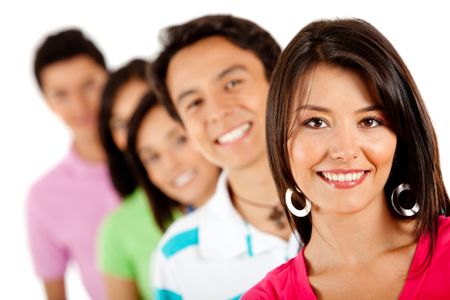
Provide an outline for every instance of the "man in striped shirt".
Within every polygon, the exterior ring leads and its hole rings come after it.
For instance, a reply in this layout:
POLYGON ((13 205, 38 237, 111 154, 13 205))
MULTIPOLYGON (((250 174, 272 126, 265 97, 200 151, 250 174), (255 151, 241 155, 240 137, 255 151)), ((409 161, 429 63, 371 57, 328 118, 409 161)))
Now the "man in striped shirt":
POLYGON ((280 204, 268 164, 265 134, 265 109, 270 77, 281 50, 271 35, 252 21, 226 15, 208 15, 180 25, 167 28, 163 33, 165 43, 162 51, 154 62, 151 74, 152 84, 160 99, 173 117, 183 124, 191 138, 206 158, 225 170, 218 182, 216 192, 206 205, 174 223, 165 234, 157 251, 153 270, 156 299, 235 299, 263 278, 266 273, 295 255, 298 251, 298 242, 291 230, 280 204))

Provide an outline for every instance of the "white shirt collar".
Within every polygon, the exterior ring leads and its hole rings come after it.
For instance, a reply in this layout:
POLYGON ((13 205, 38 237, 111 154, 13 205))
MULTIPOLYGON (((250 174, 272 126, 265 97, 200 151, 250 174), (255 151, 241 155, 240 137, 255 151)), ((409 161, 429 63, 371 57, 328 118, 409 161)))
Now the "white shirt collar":
POLYGON ((291 235, 289 243, 276 236, 263 232, 247 223, 236 210, 233 205, 228 191, 227 184, 228 173, 222 172, 218 181, 215 193, 205 206, 203 211, 199 216, 199 250, 202 256, 208 259, 227 259, 248 253, 248 246, 247 237, 250 233, 251 239, 253 255, 257 255, 275 248, 286 247, 286 251, 295 255, 298 251, 298 242, 294 234, 291 235))

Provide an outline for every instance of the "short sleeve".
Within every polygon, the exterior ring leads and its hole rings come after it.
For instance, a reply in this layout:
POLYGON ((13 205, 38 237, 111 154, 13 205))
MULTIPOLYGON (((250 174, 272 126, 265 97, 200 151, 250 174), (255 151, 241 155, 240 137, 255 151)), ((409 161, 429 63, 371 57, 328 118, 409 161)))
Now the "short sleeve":
POLYGON ((107 217, 103 222, 99 231, 97 241, 97 254, 99 266, 102 273, 125 278, 135 278, 131 262, 124 248, 124 244, 121 240, 120 235, 120 224, 117 224, 116 215, 112 214, 107 217))
POLYGON ((56 234, 52 229, 51 218, 47 215, 40 202, 40 197, 35 191, 31 190, 29 193, 27 201, 27 229, 29 244, 35 270, 38 276, 44 280, 60 278, 64 276, 64 275, 69 258, 68 250, 61 240, 59 240, 56 234))

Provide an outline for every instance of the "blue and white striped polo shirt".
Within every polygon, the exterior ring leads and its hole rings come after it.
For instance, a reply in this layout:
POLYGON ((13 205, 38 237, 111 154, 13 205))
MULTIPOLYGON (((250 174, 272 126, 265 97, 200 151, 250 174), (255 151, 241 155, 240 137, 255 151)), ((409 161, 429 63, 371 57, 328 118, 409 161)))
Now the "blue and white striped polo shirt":
POLYGON ((203 207, 176 221, 168 230, 159 244, 153 264, 153 286, 155 293, 155 299, 215 300, 238 299, 250 288, 261 280, 268 272, 296 255, 299 250, 299 243, 294 233, 288 242, 278 237, 263 232, 245 222, 232 204, 228 193, 226 181, 227 175, 223 172, 219 179, 215 194, 203 207))

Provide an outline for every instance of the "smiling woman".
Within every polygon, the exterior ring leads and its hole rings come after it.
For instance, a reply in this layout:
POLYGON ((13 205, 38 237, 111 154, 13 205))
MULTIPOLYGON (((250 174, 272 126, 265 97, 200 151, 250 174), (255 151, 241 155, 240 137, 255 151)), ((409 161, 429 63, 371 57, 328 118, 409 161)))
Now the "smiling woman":
POLYGON ((294 121, 292 133, 288 141, 288 150, 294 179, 305 195, 314 201, 318 209, 316 214, 328 214, 357 212, 369 206, 373 209, 383 203, 384 194, 383 189, 389 175, 394 157, 397 141, 396 135, 391 129, 377 99, 371 95, 364 82, 357 73, 331 65, 319 64, 314 71, 313 80, 309 83, 307 105, 301 106, 297 117, 294 121))
POLYGON ((149 92, 144 95, 128 125, 127 155, 139 185, 146 193, 140 192, 135 199, 129 199, 105 222, 101 238, 103 263, 111 299, 153 299, 152 292, 149 284, 151 276, 149 269, 150 259, 162 234, 176 217, 180 215, 179 208, 183 212, 189 212, 203 205, 214 191, 219 173, 219 169, 207 161, 193 146, 187 137, 184 128, 174 121, 169 115, 158 103, 153 93, 149 92), (139 293, 129 293, 131 285, 139 293))
MULTIPOLYGON (((203 205, 214 191, 219 169, 206 160, 194 146, 187 135, 182 125, 173 120, 164 108, 156 103, 156 99, 153 94, 147 94, 140 112, 146 114, 141 119, 140 115, 133 123, 135 132, 132 137, 133 144, 131 148, 135 165, 142 166, 146 170, 144 176, 170 198, 175 199, 186 207, 197 208, 203 205)), ((156 197, 152 197, 156 208, 161 200, 156 197)))
POLYGON ((319 298, 444 299, 450 290, 450 220, 445 216, 450 213, 449 198, 443 183, 439 163, 438 149, 433 127, 423 102, 409 71, 396 51, 386 38, 370 24, 360 19, 343 19, 312 22, 301 30, 284 51, 275 70, 269 96, 266 125, 270 162, 280 198, 284 198, 288 216, 298 231, 305 246, 297 257, 269 273, 266 278, 245 295, 243 299, 314 299, 319 298))

